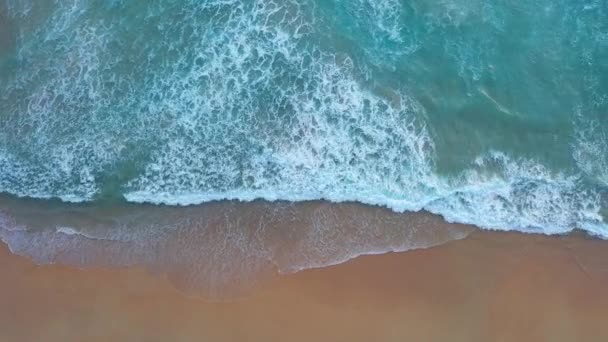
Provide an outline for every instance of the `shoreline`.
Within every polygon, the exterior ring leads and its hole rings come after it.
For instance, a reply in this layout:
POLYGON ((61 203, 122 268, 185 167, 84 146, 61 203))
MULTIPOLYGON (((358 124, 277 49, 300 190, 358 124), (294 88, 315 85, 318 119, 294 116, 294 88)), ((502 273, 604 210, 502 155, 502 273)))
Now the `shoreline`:
POLYGON ((273 339, 339 341, 399 340, 408 339, 430 341, 482 341, 497 340, 540 341, 605 341, 608 337, 603 321, 608 314, 608 299, 603 294, 608 282, 608 248, 605 242, 576 234, 565 236, 548 236, 498 232, 476 231, 463 240, 452 241, 439 246, 405 252, 362 256, 338 265, 275 276, 244 299, 222 302, 208 302, 179 293, 167 280, 153 275, 140 268, 108 268, 98 267, 82 270, 62 265, 36 266, 28 259, 10 254, 4 244, 0 249, 0 271, 5 279, 0 292, 0 301, 5 309, 0 312, 0 339, 8 341, 34 341, 44 337, 44 341, 167 340, 259 341, 273 339))
POLYGON ((396 213, 387 209, 354 203, 336 204, 322 201, 301 203, 272 203, 261 201, 249 203, 217 202, 192 207, 142 206, 73 206, 42 201, 20 201, 0 198, 0 239, 8 244, 14 253, 28 257, 38 264, 60 263, 80 267, 107 266, 111 267, 140 266, 157 274, 167 276, 180 290, 210 298, 239 297, 248 293, 272 273, 291 273, 305 269, 339 264, 360 255, 402 251, 428 247, 463 238, 474 230, 471 226, 449 224, 438 216, 425 213, 396 213))

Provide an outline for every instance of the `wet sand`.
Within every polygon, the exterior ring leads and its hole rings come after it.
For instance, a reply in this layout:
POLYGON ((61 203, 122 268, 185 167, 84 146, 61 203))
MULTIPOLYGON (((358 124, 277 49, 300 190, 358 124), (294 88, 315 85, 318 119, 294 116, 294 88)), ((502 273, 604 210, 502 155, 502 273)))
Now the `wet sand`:
POLYGON ((36 266, 27 259, 10 254, 4 245, 0 251, 0 270, 2 277, 0 296, 0 341, 406 341, 608 341, 608 295, 608 242, 589 239, 583 236, 549 237, 511 233, 477 232, 467 238, 429 249, 362 257, 340 265, 279 276, 262 286, 247 299, 213 303, 181 295, 165 280, 159 279, 140 269, 98 269, 80 270, 60 265, 36 266))

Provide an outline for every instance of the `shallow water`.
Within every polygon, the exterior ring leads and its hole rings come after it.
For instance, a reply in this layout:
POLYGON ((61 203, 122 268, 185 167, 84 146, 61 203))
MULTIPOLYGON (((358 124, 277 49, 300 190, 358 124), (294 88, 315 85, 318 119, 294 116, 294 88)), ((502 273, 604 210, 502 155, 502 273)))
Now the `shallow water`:
POLYGON ((152 272, 167 276, 177 288, 193 295, 201 295, 209 299, 232 298, 248 294, 261 282, 278 273, 292 273, 305 269, 328 266, 344 262, 360 255, 384 253, 430 247, 466 237, 472 231, 472 227, 448 224, 438 217, 427 214, 399 214, 385 209, 354 204, 334 204, 326 202, 281 203, 253 202, 249 203, 219 202, 187 207, 162 207, 147 205, 71 205, 34 200, 27 201, 2 197, 0 201, 0 237, 14 253, 30 257, 38 264, 62 263, 81 267, 104 266, 141 266, 152 272))

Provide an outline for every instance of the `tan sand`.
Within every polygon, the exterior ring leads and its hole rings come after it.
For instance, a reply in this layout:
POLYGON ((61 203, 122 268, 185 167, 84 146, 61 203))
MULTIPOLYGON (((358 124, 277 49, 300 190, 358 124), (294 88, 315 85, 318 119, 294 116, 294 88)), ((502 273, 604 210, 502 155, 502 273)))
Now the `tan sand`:
POLYGON ((63 266, 36 266, 24 258, 13 256, 3 247, 0 253, 1 288, 0 293, 0 341, 536 341, 608 341, 608 295, 608 242, 592 240, 579 236, 549 237, 507 233, 478 232, 464 240, 425 250, 361 257, 341 265, 279 277, 262 287, 248 299, 231 302, 211 303, 181 295, 166 282, 137 269, 107 270, 79 270, 63 266))

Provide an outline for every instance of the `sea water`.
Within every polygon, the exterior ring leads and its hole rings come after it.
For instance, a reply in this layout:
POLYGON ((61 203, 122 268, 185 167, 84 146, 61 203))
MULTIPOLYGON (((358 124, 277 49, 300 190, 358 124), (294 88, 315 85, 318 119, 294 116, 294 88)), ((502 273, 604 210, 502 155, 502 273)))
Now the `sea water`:
POLYGON ((319 200, 377 205, 399 212, 429 211, 451 222, 471 224, 484 228, 560 235, 579 228, 604 239, 608 235, 608 2, 604 0, 465 1, 459 0, 186 0, 174 1, 66 0, 58 1, 0 0, 0 191, 9 196, 132 207, 130 203, 182 206, 222 200, 300 202, 319 200))

